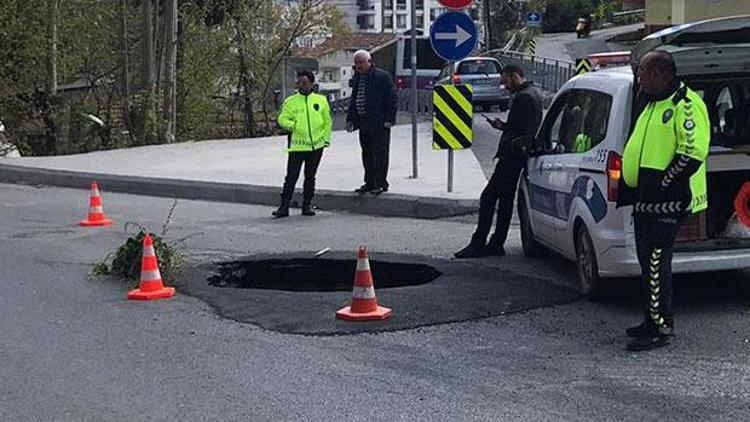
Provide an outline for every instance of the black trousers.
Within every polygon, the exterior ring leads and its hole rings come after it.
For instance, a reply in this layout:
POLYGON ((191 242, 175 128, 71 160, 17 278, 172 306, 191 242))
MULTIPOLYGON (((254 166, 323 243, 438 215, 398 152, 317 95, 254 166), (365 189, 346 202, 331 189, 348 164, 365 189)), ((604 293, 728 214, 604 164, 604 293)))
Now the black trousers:
POLYGON ((665 328, 673 326, 672 297, 673 290, 672 269, 673 248, 677 232, 685 219, 685 215, 673 216, 663 216, 635 213, 634 218, 634 227, 637 253, 642 275, 642 284, 645 301, 644 305, 646 320, 650 320, 658 327, 665 328))
POLYGON ((384 128, 377 132, 373 132, 361 127, 359 133, 359 138, 362 151, 362 160, 364 168, 364 181, 367 186, 388 188, 387 176, 389 164, 390 130, 384 128))
POLYGON ((309 204, 314 196, 315 186, 315 179, 317 170, 322 157, 323 147, 317 150, 308 152, 289 152, 288 157, 286 175, 281 197, 282 197, 282 203, 288 204, 292 198, 296 184, 298 180, 303 163, 304 163, 303 202, 303 204, 309 204))
POLYGON ((511 220, 519 175, 524 166, 523 160, 519 159, 507 158, 499 161, 496 165, 495 169, 481 195, 478 224, 471 242, 476 245, 484 246, 491 228, 495 211, 497 214, 495 231, 490 242, 495 246, 502 246, 506 240, 511 220))

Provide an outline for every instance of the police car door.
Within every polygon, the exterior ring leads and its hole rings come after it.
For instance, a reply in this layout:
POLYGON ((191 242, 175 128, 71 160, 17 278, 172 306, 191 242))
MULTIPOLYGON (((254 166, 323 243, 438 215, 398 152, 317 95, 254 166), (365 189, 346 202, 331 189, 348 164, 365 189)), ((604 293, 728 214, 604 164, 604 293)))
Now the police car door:
POLYGON ((534 233, 538 240, 549 246, 554 246, 555 240, 558 215, 557 194, 553 187, 556 183, 556 178, 560 176, 561 167, 556 167, 559 148, 566 142, 562 138, 568 130, 570 115, 568 108, 569 90, 558 95, 546 116, 537 137, 536 143, 543 146, 544 153, 530 158, 527 163, 527 206, 534 233))
POLYGON ((555 232, 552 241, 560 250, 569 250, 572 246, 574 219, 576 215, 586 214, 586 221, 597 223, 603 219, 607 211, 606 191, 607 182, 605 173, 607 150, 599 146, 606 136, 613 96, 593 89, 585 89, 586 81, 582 79, 570 93, 566 103, 564 121, 559 138, 561 144, 554 150, 557 154, 551 157, 549 183, 550 187, 555 193, 555 211, 556 217, 553 221, 555 232))

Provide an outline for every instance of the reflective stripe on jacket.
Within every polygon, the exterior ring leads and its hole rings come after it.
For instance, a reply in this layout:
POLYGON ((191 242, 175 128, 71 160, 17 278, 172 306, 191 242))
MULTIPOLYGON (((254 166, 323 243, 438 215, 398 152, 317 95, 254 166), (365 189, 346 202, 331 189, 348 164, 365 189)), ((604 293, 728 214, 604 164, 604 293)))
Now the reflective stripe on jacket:
POLYGON ((705 161, 708 154, 711 127, 706 106, 698 94, 681 84, 676 93, 663 100, 650 102, 638 119, 634 130, 625 147, 623 154, 623 180, 630 188, 637 188, 639 201, 654 202, 666 199, 689 202, 687 209, 695 213, 707 208, 706 170, 705 161), (668 192, 659 191, 659 182, 677 153, 698 161, 701 165, 684 186, 676 186, 668 192))
POLYGON ((287 151, 291 152, 304 151, 311 151, 330 146, 332 127, 332 120, 329 106, 326 96, 314 93, 307 95, 297 93, 288 97, 284 102, 282 110, 277 119, 280 126, 291 133, 291 138, 287 151))

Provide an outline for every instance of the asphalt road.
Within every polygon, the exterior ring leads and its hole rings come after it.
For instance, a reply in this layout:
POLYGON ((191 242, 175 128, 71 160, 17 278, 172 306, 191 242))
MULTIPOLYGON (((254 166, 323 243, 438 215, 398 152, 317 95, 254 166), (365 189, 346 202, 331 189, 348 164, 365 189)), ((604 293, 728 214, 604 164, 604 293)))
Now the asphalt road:
MULTIPOLYGON (((103 186, 106 211, 119 225, 106 229, 80 229, 75 223, 85 216, 88 191, 0 184, 0 421, 218 420, 525 420, 748 420, 750 416, 750 327, 750 289, 747 272, 678 278, 676 303, 678 338, 670 348, 638 354, 625 353, 623 328, 639 320, 634 281, 623 280, 613 287, 611 299, 597 304, 580 300, 447 324, 439 323, 398 331, 332 336, 285 334, 225 318, 205 302, 180 291, 174 299, 157 302, 131 302, 124 299, 131 284, 90 275, 91 265, 126 240, 123 222, 136 222, 158 232, 171 205, 170 199, 108 194, 103 186)), ((445 260, 468 240, 474 220, 466 217, 434 221, 401 219, 324 212, 309 220, 296 215, 281 221, 270 220, 271 207, 189 201, 179 201, 167 239, 187 238, 184 250, 190 266, 258 254, 316 251, 325 247, 354 254, 357 243, 367 242, 373 254, 385 253, 445 260)), ((572 266, 556 257, 532 261, 521 256, 517 231, 512 232, 507 256, 457 264, 497 270, 496 283, 515 274, 530 274, 556 288, 573 285, 572 266)), ((455 294, 440 299, 453 302, 471 287, 455 281, 455 294)), ((335 309, 320 310, 332 315, 335 309)))

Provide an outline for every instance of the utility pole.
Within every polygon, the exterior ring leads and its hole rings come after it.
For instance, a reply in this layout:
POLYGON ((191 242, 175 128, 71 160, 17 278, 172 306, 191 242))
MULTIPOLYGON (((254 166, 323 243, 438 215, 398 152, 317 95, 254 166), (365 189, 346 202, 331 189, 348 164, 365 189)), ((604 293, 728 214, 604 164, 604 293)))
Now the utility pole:
POLYGON ((416 179, 418 176, 418 165, 417 126, 417 70, 416 72, 417 64, 416 11, 416 0, 411 0, 411 51, 411 109, 412 131, 412 178, 416 179))

